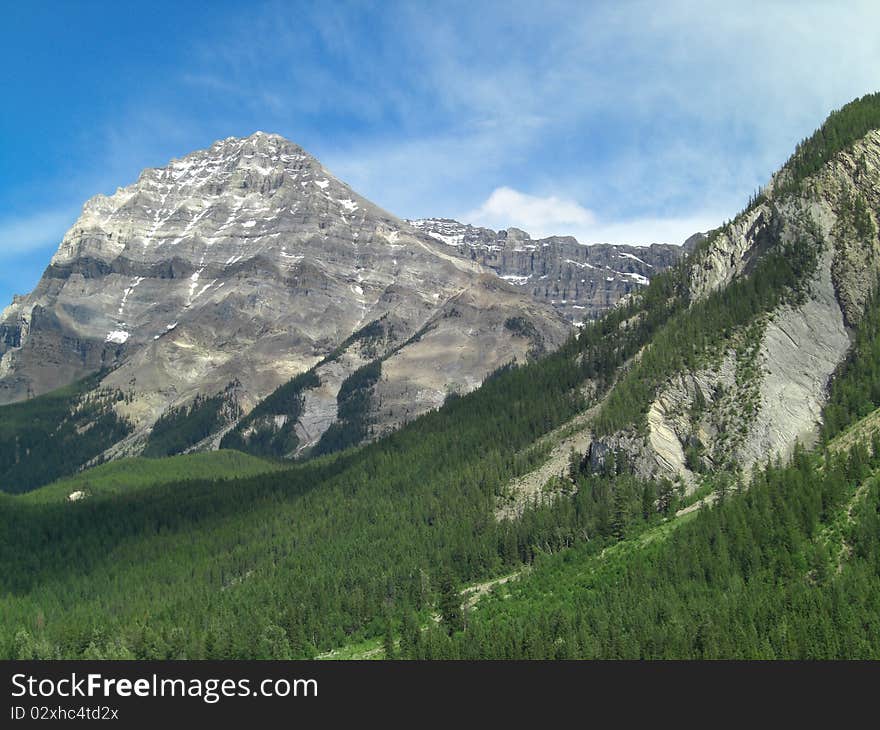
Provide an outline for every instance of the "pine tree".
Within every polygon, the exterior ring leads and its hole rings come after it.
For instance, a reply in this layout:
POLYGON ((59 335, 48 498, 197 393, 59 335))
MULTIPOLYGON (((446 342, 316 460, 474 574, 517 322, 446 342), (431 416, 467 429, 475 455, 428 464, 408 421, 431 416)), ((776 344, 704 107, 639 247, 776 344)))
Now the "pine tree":
POLYGON ((668 516, 673 510, 674 505, 676 501, 675 489, 671 481, 664 477, 660 482, 658 488, 658 510, 664 515, 668 516))
POLYGON ((404 658, 416 658, 421 638, 421 631, 416 616, 412 610, 407 607, 403 613, 399 651, 399 655, 404 658))
POLYGON ((455 580, 451 573, 447 571, 441 576, 440 583, 439 610, 442 622, 450 635, 464 629, 464 617, 462 606, 461 597, 455 580))
POLYGON ((569 461, 568 476, 572 482, 576 482, 581 472, 581 457, 575 449, 571 448, 569 456, 569 461))
POLYGON ((614 538, 619 541, 625 537, 627 524, 628 520, 626 498, 624 491, 618 483, 614 490, 614 512, 611 525, 611 533, 614 538))
POLYGON ((729 484, 727 475, 722 473, 716 477, 715 490, 717 501, 720 504, 724 503, 729 492, 729 484))
POLYGON ((391 660, 396 659, 394 633, 390 616, 386 616, 385 625, 385 629, 383 641, 384 655, 386 660, 391 660))
POLYGON ((646 482, 643 489, 642 496, 642 516, 645 521, 649 521, 656 512, 655 503, 655 495, 652 483, 646 482))

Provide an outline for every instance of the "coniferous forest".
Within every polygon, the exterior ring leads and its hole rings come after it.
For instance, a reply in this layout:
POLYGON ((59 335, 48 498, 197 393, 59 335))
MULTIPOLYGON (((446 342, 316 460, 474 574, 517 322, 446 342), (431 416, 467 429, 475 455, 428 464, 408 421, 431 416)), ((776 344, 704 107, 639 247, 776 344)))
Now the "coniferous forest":
MULTIPOLYGON (((602 338, 608 320, 591 325, 559 351, 530 365, 505 367, 478 389, 373 444, 238 479, 172 477, 146 489, 114 489, 73 504, 39 499, 41 491, 2 498, 2 630, 0 652, 10 657, 265 658, 307 657, 385 634, 399 657, 539 657, 878 656, 877 605, 877 489, 871 445, 858 444, 848 452, 798 453, 790 466, 768 465, 748 488, 721 475, 708 486, 719 494, 715 505, 675 518, 682 496, 672 484, 642 482, 628 472, 624 459, 594 473, 574 465, 572 496, 526 509, 516 522, 493 519, 493 506, 505 482, 543 459, 539 438, 588 404, 574 387, 586 377, 610 383, 617 363, 669 317, 668 297, 655 294, 674 290, 674 273, 652 285, 642 304, 663 301, 622 337, 602 338), (465 585, 514 571, 522 576, 470 611, 456 591, 465 585)), ((856 356, 836 381, 832 403, 847 403, 843 394, 869 381, 871 370, 856 356)), ((870 357, 876 336, 873 314, 864 319, 857 353, 870 357)), ((859 418, 861 411, 838 406, 838 430, 859 418)))

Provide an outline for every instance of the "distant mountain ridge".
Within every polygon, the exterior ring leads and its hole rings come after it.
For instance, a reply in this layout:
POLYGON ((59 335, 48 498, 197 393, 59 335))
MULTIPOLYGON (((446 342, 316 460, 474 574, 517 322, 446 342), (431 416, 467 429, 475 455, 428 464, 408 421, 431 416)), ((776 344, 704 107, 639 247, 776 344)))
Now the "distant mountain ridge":
POLYGON ((620 299, 646 285, 652 277, 673 265, 699 241, 706 237, 699 232, 687 240, 684 246, 661 244, 638 246, 603 244, 584 245, 571 236, 557 236, 535 239, 517 227, 499 231, 462 223, 452 219, 427 218, 408 221, 415 228, 446 244, 462 257, 479 263, 496 272, 500 277, 554 307, 573 323, 596 318, 617 304, 620 299))

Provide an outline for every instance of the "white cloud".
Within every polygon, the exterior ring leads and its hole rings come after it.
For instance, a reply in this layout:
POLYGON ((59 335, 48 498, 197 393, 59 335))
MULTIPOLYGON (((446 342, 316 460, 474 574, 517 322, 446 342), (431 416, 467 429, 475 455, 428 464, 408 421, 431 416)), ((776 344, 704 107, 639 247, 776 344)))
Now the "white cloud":
POLYGON ((0 219, 0 251, 5 256, 27 253, 42 248, 54 248, 59 245, 66 231, 76 219, 76 209, 65 208, 60 210, 39 211, 28 216, 14 217, 0 219))
POLYGON ((510 187, 500 187, 495 189, 479 208, 466 215, 469 220, 488 227, 503 228, 513 226, 542 235, 564 235, 572 229, 582 229, 595 225, 596 220, 593 212, 583 207, 575 201, 554 196, 541 197, 520 192, 510 187))
POLYGON ((582 243, 606 243, 640 245, 655 243, 663 243, 679 245, 696 232, 705 232, 719 226, 723 221, 723 216, 712 213, 681 217, 659 218, 647 217, 599 224, 572 234, 582 243))
POLYGON ((557 235, 572 235, 585 244, 601 243, 634 244, 666 243, 679 244, 696 231, 706 231, 719 225, 724 217, 721 213, 709 211, 695 215, 664 217, 647 217, 613 221, 602 221, 593 212, 575 201, 551 195, 544 197, 523 193, 509 187, 501 187, 494 190, 480 207, 461 216, 465 222, 496 229, 515 227, 523 229, 535 238, 557 235))

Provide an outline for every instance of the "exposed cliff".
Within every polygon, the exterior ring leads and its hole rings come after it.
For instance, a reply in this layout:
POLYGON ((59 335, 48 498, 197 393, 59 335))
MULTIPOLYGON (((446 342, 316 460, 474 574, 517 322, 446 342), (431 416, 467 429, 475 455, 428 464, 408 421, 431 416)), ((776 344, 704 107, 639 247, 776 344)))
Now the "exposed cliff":
POLYGON ((776 175, 761 196, 736 218, 698 245, 688 262, 686 283, 689 308, 681 317, 700 318, 705 311, 737 308, 734 285, 761 276, 772 282, 771 262, 773 256, 801 257, 810 264, 799 269, 800 280, 786 283, 778 297, 768 297, 742 322, 731 316, 731 326, 706 336, 687 359, 694 364, 662 375, 647 409, 627 428, 601 436, 592 447, 597 455, 611 449, 624 449, 638 473, 682 478, 690 485, 696 484, 696 472, 710 469, 749 470, 755 463, 789 455, 796 442, 809 443, 817 438, 830 380, 850 349, 853 326, 857 324, 880 271, 877 217, 880 210, 880 132, 872 131, 833 155, 815 171, 794 181, 791 163, 776 175))
POLYGON ((421 219, 409 222, 416 228, 441 241, 463 258, 477 262, 491 269, 501 278, 529 293, 537 300, 547 302, 575 323, 596 318, 617 304, 620 299, 646 285, 652 277, 675 264, 704 234, 694 234, 683 246, 664 244, 637 246, 601 244, 584 245, 571 236, 557 236, 533 240, 528 233, 515 228, 499 231, 463 224, 451 219, 421 219))

